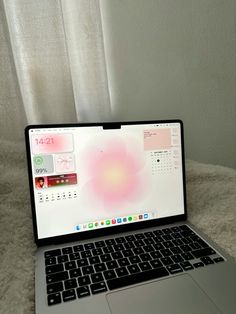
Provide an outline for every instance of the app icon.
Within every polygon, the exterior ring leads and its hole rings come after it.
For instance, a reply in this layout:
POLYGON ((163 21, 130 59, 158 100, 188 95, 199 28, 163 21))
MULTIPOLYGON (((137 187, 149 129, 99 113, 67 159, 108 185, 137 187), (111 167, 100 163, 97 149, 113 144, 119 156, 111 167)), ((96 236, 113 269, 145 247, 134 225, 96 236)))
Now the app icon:
POLYGON ((116 224, 116 219, 112 219, 112 224, 116 224))
POLYGON ((77 232, 78 231, 80 230, 80 226, 78 224, 76 227, 77 232))
POLYGON ((123 222, 127 222, 127 218, 125 216, 123 219, 123 222))
POLYGON ((147 219, 148 218, 148 214, 146 212, 144 215, 144 219, 147 219))
POLYGON ((83 229, 86 229, 87 227, 87 225, 85 224, 83 224, 83 229))
POLYGON ((128 219, 128 221, 132 221, 133 217, 132 219, 132 216, 129 216, 128 219))
POLYGON ((139 215, 139 220, 143 219, 143 215, 139 215))
POLYGON ((117 223, 121 223, 122 221, 122 219, 121 218, 117 218, 117 223))
POLYGON ((133 216, 133 220, 136 221, 138 220, 138 216, 133 216))
POLYGON ((104 221, 102 221, 100 222, 101 226, 104 226, 105 222, 104 224, 104 221))
POLYGON ((98 225, 98 222, 95 222, 94 226, 95 224, 95 227, 98 227, 99 223, 98 225))
POLYGON ((106 225, 110 225, 110 220, 106 220, 106 225))
POLYGON ((93 228, 93 223, 89 223, 88 226, 88 228, 93 228))

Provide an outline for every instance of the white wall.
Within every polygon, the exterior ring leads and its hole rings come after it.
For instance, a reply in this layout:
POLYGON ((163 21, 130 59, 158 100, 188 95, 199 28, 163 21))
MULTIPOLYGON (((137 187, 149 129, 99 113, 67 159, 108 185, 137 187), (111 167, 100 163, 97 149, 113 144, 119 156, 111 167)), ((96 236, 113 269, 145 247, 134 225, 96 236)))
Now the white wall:
POLYGON ((187 156, 189 158, 208 163, 219 164, 236 168, 236 0, 105 0, 101 0, 101 9, 104 34, 105 47, 112 105, 116 120, 182 118, 185 124, 185 137, 187 156))

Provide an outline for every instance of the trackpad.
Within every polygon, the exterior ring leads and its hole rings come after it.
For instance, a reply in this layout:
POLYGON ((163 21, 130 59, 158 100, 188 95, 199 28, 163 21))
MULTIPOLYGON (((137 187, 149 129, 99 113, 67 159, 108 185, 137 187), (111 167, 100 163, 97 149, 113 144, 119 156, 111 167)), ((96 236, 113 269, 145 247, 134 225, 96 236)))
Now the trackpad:
POLYGON ((112 314, 129 314, 133 313, 138 314, 155 314, 159 313, 172 314, 182 314, 186 313, 197 314, 202 313, 211 314, 222 313, 211 300, 207 296, 204 292, 193 280, 190 276, 186 274, 142 285, 130 288, 127 288, 121 291, 111 293, 107 295, 107 300, 112 314))

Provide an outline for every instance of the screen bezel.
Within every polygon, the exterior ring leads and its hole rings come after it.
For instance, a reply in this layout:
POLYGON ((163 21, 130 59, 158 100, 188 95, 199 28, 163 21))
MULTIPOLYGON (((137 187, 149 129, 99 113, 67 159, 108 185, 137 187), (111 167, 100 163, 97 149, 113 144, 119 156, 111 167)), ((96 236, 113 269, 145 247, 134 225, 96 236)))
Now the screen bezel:
POLYGON ((184 147, 183 122, 179 119, 174 120, 160 120, 136 121, 114 122, 82 123, 60 124, 46 124, 28 125, 25 129, 25 139, 27 160, 29 184, 31 204, 34 235, 36 245, 39 246, 77 241, 101 236, 110 235, 117 233, 130 231, 172 223, 187 219, 186 192, 185 164, 184 147), (181 139, 182 170, 183 184, 183 190, 184 210, 183 214, 162 218, 160 218, 144 221, 106 228, 63 235, 38 239, 36 212, 33 185, 34 187, 30 149, 30 141, 29 130, 33 129, 46 128, 79 127, 96 127, 100 126, 106 129, 118 129, 122 126, 127 125, 154 124, 163 124, 167 123, 180 123, 181 139))

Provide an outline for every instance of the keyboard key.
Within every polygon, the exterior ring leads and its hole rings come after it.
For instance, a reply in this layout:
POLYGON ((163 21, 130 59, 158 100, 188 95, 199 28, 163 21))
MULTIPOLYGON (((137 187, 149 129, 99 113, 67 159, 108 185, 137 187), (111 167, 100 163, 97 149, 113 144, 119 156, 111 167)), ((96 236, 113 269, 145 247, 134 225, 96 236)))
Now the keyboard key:
POLYGON ((165 249, 162 243, 157 243, 153 244, 153 247, 156 249, 154 250, 158 250, 165 249))
POLYGON ((79 252, 84 251, 84 246, 82 245, 77 245, 73 246, 74 253, 75 252, 79 252))
POLYGON ((162 254, 158 251, 153 251, 155 252, 151 252, 150 255, 151 255, 153 259, 157 259, 162 257, 162 254))
POLYGON ((142 271, 146 271, 152 269, 152 268, 149 262, 143 262, 139 264, 139 266, 142 271))
POLYGON ((151 252, 155 251, 154 250, 154 247, 151 245, 147 245, 143 247, 143 248, 146 253, 151 252))
POLYGON ((79 286, 82 286, 89 285, 91 281, 90 280, 89 276, 83 276, 78 278, 78 282, 79 286))
POLYGON ((191 247, 188 245, 181 245, 180 247, 183 252, 188 252, 192 251, 191 247))
POLYGON ((145 237, 149 238, 153 238, 154 236, 153 232, 146 232, 144 233, 145 237))
POLYGON ((94 243, 86 243, 88 244, 84 244, 85 251, 86 250, 90 250, 94 248, 95 248, 95 247, 94 243))
POLYGON ((171 256, 172 260, 176 263, 183 262, 184 260, 182 256, 180 255, 175 255, 171 256))
POLYGON ((125 236, 126 240, 130 242, 131 241, 132 243, 135 239, 134 235, 127 235, 129 236, 125 236))
POLYGON ((69 254, 73 252, 72 247, 64 247, 66 248, 62 248, 62 253, 65 254, 69 254))
POLYGON ((112 260, 111 255, 109 254, 104 254, 100 256, 102 262, 107 262, 112 260))
POLYGON ((157 268, 163 266, 163 265, 159 259, 155 259, 155 260, 150 261, 150 263, 153 268, 157 268))
POLYGON ((223 262, 225 260, 221 257, 217 257, 213 259, 214 262, 219 263, 219 262, 223 262))
POLYGON ((56 265, 47 266, 45 270, 47 275, 48 274, 59 272, 64 270, 63 264, 54 264, 56 265))
POLYGON ((49 257, 51 258, 46 258, 45 261, 45 265, 47 266, 51 265, 56 264, 56 257, 49 257))
POLYGON ((44 253, 44 257, 47 258, 55 257, 61 255, 61 250, 59 249, 54 249, 56 250, 45 251, 44 253))
POLYGON ((92 283, 96 283, 99 282, 104 281, 104 279, 102 273, 96 273, 91 275, 91 279, 92 283))
POLYGON ((126 249, 131 249, 135 247, 134 243, 130 242, 128 242, 124 243, 125 250, 126 249))
POLYGON ((193 267, 190 263, 186 261, 187 262, 181 262, 180 265, 183 269, 183 270, 187 271, 193 269, 193 267))
POLYGON ((123 259, 119 259, 117 260, 120 267, 130 265, 130 263, 128 259, 126 258, 121 258, 123 259))
POLYGON ((88 260, 86 259, 80 259, 82 260, 77 260, 77 265, 78 267, 82 267, 88 265, 88 260))
POLYGON ((115 240, 117 244, 124 243, 126 242, 126 239, 123 237, 117 237, 115 240))
POLYGON ((140 257, 142 261, 148 261, 152 259, 149 253, 143 253, 145 254, 141 254, 140 257))
POLYGON ((76 262, 74 261, 69 261, 71 262, 66 262, 65 264, 65 268, 66 270, 70 270, 74 268, 76 268, 76 262))
POLYGON ((122 252, 124 257, 127 257, 135 255, 134 254, 131 249, 127 249, 129 250, 125 250, 122 252))
POLYGON ((175 232, 179 232, 182 230, 177 226, 169 228, 174 232, 177 233, 175 232))
POLYGON ((164 257, 160 259, 163 264, 163 265, 167 266, 168 265, 173 264, 173 260, 169 257, 164 257))
POLYGON ((182 250, 178 247, 174 247, 170 248, 170 249, 173 254, 178 254, 182 253, 182 250))
POLYGON ((202 248, 201 247, 199 243, 195 242, 189 244, 192 249, 195 250, 202 248))
POLYGON ((138 273, 140 272, 140 269, 138 265, 136 264, 132 264, 134 265, 129 265, 127 268, 131 274, 138 273))
POLYGON ((155 241, 151 238, 147 238, 143 240, 146 245, 150 245, 155 243, 155 241))
POLYGON ((202 262, 197 262, 192 265, 196 268, 203 267, 204 265, 204 263, 202 262))
POLYGON ((164 247, 167 248, 173 248, 174 246, 174 244, 170 241, 165 241, 167 242, 163 242, 164 247))
POLYGON ((174 239, 176 240, 172 240, 172 243, 176 246, 178 246, 183 245, 183 241, 180 239, 174 239))
POLYGON ((159 237, 154 237, 154 241, 157 243, 161 243, 165 240, 161 237, 163 236, 157 236, 159 237))
POLYGON ((209 247, 210 248, 206 248, 197 250, 190 252, 195 256, 193 257, 198 258, 214 254, 216 253, 213 249, 209 247))
POLYGON ((105 271, 107 269, 105 263, 98 263, 100 264, 95 264, 94 267, 95 271, 98 272, 105 271))
POLYGON ((187 253, 182 253, 181 256, 182 256, 184 260, 189 260, 194 259, 194 256, 189 252, 185 252, 187 253))
POLYGON ((106 253, 110 253, 114 252, 114 250, 112 246, 106 246, 108 247, 103 247, 103 251, 106 255, 106 253))
POLYGON ((123 258, 123 256, 121 252, 119 251, 117 252, 111 253, 112 258, 115 259, 123 258))
POLYGON ((128 271, 127 271, 126 267, 119 267, 121 268, 117 268, 116 271, 118 277, 122 277, 123 276, 128 275, 128 271))
POLYGON ((106 280, 112 279, 117 277, 116 276, 116 275, 114 270, 106 270, 108 271, 104 271, 103 273, 106 280))
POLYGON ((90 295, 90 291, 88 286, 85 286, 77 288, 77 294, 78 298, 82 298, 90 295))
POLYGON ((60 272, 52 274, 46 276, 46 280, 47 284, 56 282, 68 279, 69 278, 68 273, 67 271, 62 271, 64 272, 60 272))
POLYGON ((135 264, 141 262, 140 258, 138 257, 140 256, 132 256, 128 258, 130 259, 129 260, 131 264, 135 264))
POLYGON ((66 290, 74 288, 78 287, 77 286, 77 284, 76 279, 68 279, 70 280, 66 280, 64 283, 65 288, 66 290))
POLYGON ((124 276, 110 280, 107 281, 108 288, 111 290, 113 290, 119 288, 125 287, 129 285, 135 284, 149 280, 163 277, 169 275, 168 271, 163 267, 159 267, 161 268, 153 269, 148 271, 136 273, 132 275, 124 276))
POLYGON ((81 253, 81 257, 83 258, 92 257, 92 255, 91 251, 84 251, 82 252, 81 253))
POLYGON ((82 275, 81 270, 77 268, 73 269, 69 271, 70 275, 70 278, 73 278, 78 277, 82 275))
POLYGON ((102 255, 103 253, 102 248, 95 248, 97 249, 92 249, 92 252, 93 256, 102 255))
POLYGON ((50 294, 58 292, 63 291, 63 283, 61 282, 57 282, 52 284, 47 285, 47 293, 50 294))
POLYGON ((103 240, 95 242, 95 244, 96 248, 100 248, 105 246, 106 245, 104 241, 103 240))
POLYGON ((141 240, 137 240, 135 241, 134 242, 135 246, 138 247, 142 247, 146 244, 143 243, 145 242, 141 240))
POLYGON ((91 257, 88 259, 90 264, 95 264, 100 263, 100 259, 99 256, 95 256, 91 257))
POLYGON ((161 237, 166 241, 169 241, 173 239, 171 235, 170 234, 166 234, 161 237))
POLYGON ((172 233, 172 230, 169 228, 166 228, 162 229, 162 230, 164 234, 168 234, 172 233))
POLYGON ((156 230, 152 232, 157 236, 157 237, 163 235, 164 234, 162 230, 156 230))
POLYGON ((214 261, 208 256, 204 256, 206 257, 201 257, 200 259, 205 265, 214 264, 214 261))
POLYGON ((61 301, 61 294, 59 293, 54 293, 56 294, 52 294, 48 295, 47 300, 48 300, 48 304, 49 306, 61 303, 62 299, 61 301))
POLYGON ((68 255, 62 255, 57 257, 58 263, 63 263, 68 261, 69 260, 68 255))
POLYGON ((69 255, 70 261, 80 259, 80 253, 78 252, 70 254, 69 255))
POLYGON ((140 240, 145 238, 144 234, 143 233, 139 233, 134 235, 137 240, 140 240))
POLYGON ((92 294, 96 294, 101 293, 107 291, 107 288, 105 282, 100 282, 98 283, 92 284, 90 287, 92 294))
POLYGON ((82 267, 83 276, 84 275, 86 275, 94 273, 94 269, 92 265, 88 265, 90 266, 86 266, 82 267))
POLYGON ((65 302, 73 300, 77 299, 76 298, 75 290, 73 289, 65 291, 62 293, 63 299, 64 303, 65 302))
POLYGON ((114 239, 108 239, 106 240, 105 241, 106 245, 109 246, 114 245, 116 243, 114 239))
POLYGON ((118 264, 117 264, 116 260, 111 260, 113 261, 110 261, 106 263, 107 269, 113 269, 118 268, 118 264))
POLYGON ((182 268, 177 264, 171 264, 173 265, 169 265, 166 267, 168 271, 172 274, 179 273, 179 272, 183 272, 182 268))
POLYGON ((144 253, 144 252, 143 248, 139 247, 135 247, 137 248, 133 248, 133 252, 135 255, 139 255, 143 253, 144 253))
POLYGON ((173 255, 171 251, 169 250, 171 249, 162 249, 164 250, 160 250, 161 254, 165 257, 173 255))
POLYGON ((123 244, 117 244, 113 246, 114 250, 117 251, 123 251, 124 249, 124 248, 123 244))

